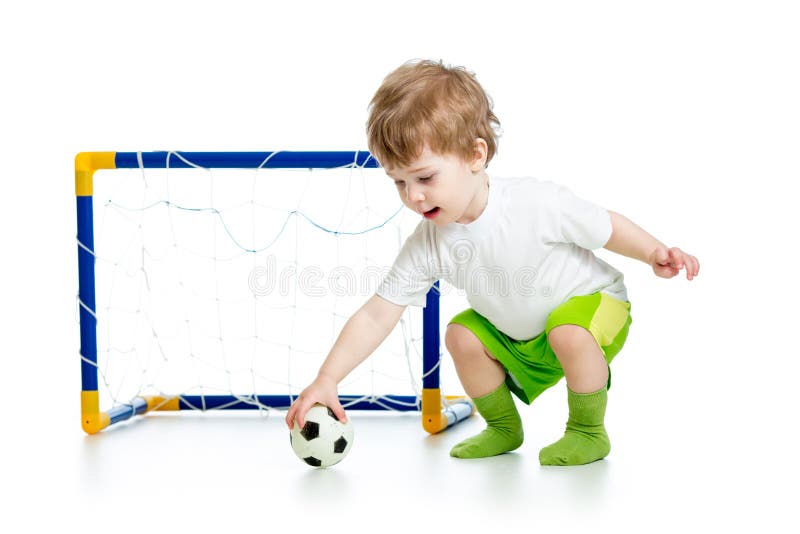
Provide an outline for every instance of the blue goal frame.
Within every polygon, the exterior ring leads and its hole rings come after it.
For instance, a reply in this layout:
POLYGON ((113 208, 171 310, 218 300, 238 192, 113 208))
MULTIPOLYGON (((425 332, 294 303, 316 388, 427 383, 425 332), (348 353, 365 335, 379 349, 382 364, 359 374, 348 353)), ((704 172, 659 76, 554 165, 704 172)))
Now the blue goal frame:
MULTIPOLYGON (((95 170, 130 168, 285 168, 327 169, 346 167, 378 168, 380 164, 366 151, 278 152, 80 152, 75 159, 79 283, 81 380, 81 421, 84 432, 94 434, 111 425, 154 410, 259 409, 259 404, 276 408, 288 408, 295 398, 289 395, 260 395, 243 398, 230 395, 178 395, 172 398, 153 396, 136 397, 129 402, 102 412, 99 406, 95 290, 95 270, 93 204, 93 178, 95 170)), ((428 292, 423 315, 423 387, 421 396, 341 396, 340 401, 350 410, 367 410, 421 411, 423 428, 431 433, 436 433, 474 414, 474 406, 469 398, 460 396, 441 396, 439 381, 439 365, 441 354, 439 311, 439 281, 428 292)))

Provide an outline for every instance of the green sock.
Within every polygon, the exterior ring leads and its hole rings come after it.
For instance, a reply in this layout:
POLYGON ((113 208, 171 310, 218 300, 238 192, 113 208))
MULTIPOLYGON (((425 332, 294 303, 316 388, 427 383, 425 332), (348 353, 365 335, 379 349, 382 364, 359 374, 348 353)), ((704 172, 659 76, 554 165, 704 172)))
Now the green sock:
POLYGON ((542 449, 539 454, 540 465, 583 465, 604 458, 610 451, 610 442, 603 423, 607 401, 607 389, 603 388, 597 392, 585 394, 576 393, 568 389, 569 416, 564 436, 558 441, 542 449))
POLYGON ((460 442, 451 449, 450 455, 459 458, 478 458, 498 455, 518 448, 523 443, 523 432, 521 420, 508 387, 504 383, 494 391, 486 395, 473 400, 478 411, 487 423, 487 428, 479 434, 460 442))

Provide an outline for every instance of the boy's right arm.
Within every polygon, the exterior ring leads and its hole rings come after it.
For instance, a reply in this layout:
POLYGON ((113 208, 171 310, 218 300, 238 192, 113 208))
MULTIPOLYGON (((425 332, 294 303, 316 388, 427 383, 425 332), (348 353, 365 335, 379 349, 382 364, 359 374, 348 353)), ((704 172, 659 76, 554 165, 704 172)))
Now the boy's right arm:
POLYGON ((377 295, 373 295, 346 323, 329 354, 319 370, 317 378, 301 393, 289 409, 286 416, 286 423, 291 430, 295 418, 301 428, 304 424, 305 413, 316 403, 321 403, 330 408, 340 421, 346 422, 345 412, 338 399, 337 384, 372 353, 390 333, 401 317, 405 307, 392 303, 377 295))

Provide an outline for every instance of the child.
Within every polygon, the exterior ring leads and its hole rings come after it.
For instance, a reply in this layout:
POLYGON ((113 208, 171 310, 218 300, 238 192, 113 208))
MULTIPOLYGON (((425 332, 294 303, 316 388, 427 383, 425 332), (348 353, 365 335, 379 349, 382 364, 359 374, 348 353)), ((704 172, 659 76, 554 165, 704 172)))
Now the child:
POLYGON ((372 99, 367 127, 369 148, 393 181, 404 204, 424 218, 406 241, 391 270, 374 295, 347 322, 316 377, 288 410, 285 423, 303 425, 306 412, 316 402, 327 405, 342 422, 347 417, 338 399, 337 384, 376 349, 398 322, 406 305, 424 305, 426 292, 441 277, 466 292, 471 308, 455 316, 446 329, 445 342, 463 387, 488 425, 484 431, 454 446, 449 454, 459 458, 487 457, 514 450, 523 443, 523 429, 511 392, 528 404, 565 375, 568 392, 569 417, 563 438, 539 451, 541 465, 580 465, 602 459, 610 452, 610 441, 603 425, 610 379, 609 364, 624 344, 632 318, 622 274, 590 252, 601 247, 649 264, 657 277, 672 278, 685 268, 689 281, 699 274, 699 260, 676 247, 669 248, 623 216, 576 197, 567 188, 529 178, 506 179, 487 175, 486 168, 496 151, 498 122, 490 100, 471 72, 430 61, 412 61, 389 74, 372 99))

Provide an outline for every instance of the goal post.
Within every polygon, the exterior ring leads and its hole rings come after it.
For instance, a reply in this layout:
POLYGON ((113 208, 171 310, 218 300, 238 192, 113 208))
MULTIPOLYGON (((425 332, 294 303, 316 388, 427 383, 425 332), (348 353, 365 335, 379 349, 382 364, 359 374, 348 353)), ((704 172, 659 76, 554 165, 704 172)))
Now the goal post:
MULTIPOLYGON (((257 392, 245 394, 193 394, 183 391, 138 394, 123 400, 116 399, 111 407, 101 406, 98 354, 98 308, 96 302, 96 274, 94 182, 96 171, 122 169, 176 169, 188 168, 209 169, 355 169, 380 168, 377 162, 367 151, 311 152, 280 151, 276 152, 81 152, 75 157, 75 179, 77 210, 77 238, 79 281, 78 303, 80 331, 81 387, 81 420, 83 431, 94 434, 111 425, 151 411, 196 410, 287 409, 296 398, 294 394, 272 394, 257 392)), ((375 410, 420 411, 424 429, 431 433, 439 432, 472 415, 475 409, 468 397, 442 395, 440 389, 441 338, 439 308, 439 281, 427 293, 425 308, 422 312, 422 388, 417 395, 372 394, 341 394, 340 401, 348 410, 375 410)))

